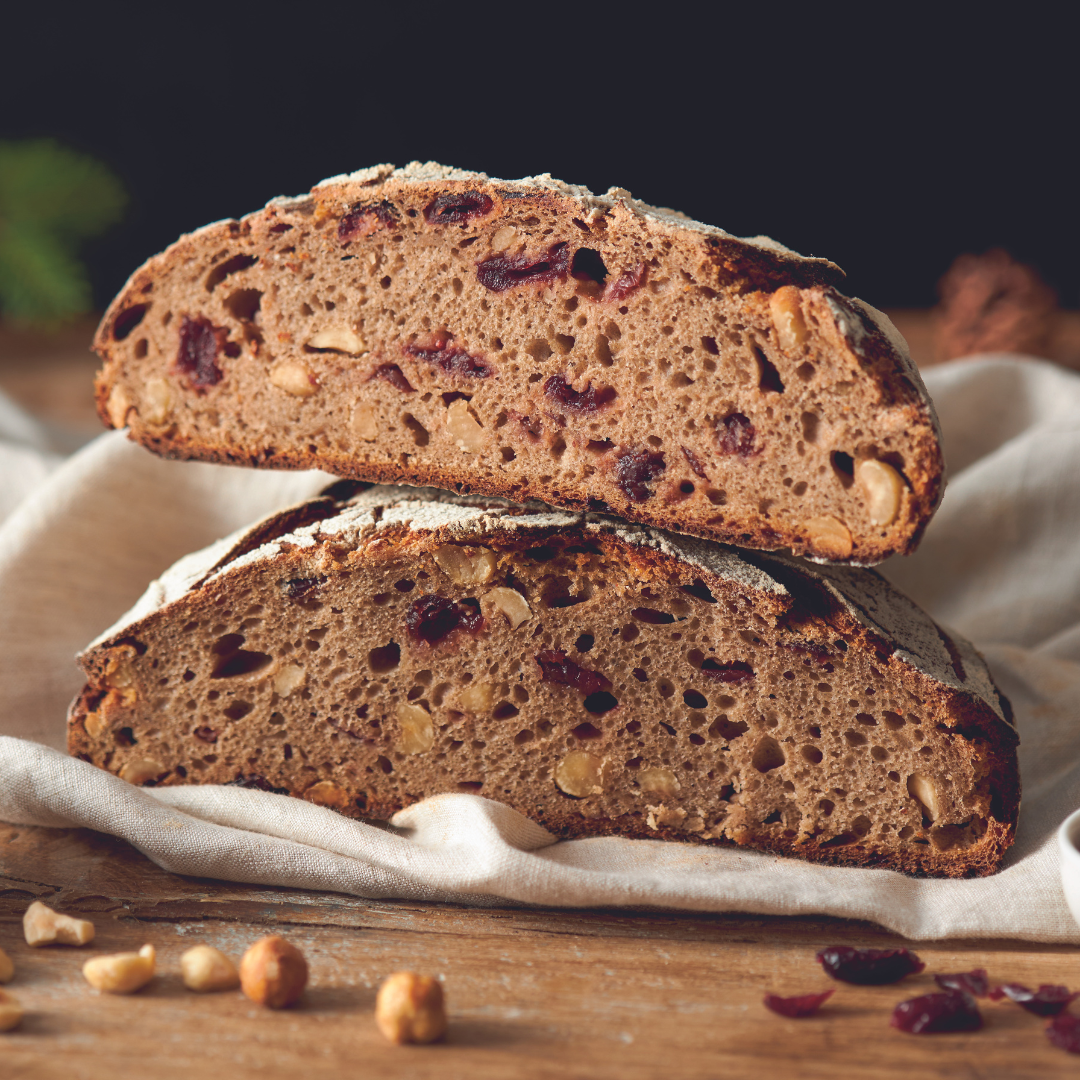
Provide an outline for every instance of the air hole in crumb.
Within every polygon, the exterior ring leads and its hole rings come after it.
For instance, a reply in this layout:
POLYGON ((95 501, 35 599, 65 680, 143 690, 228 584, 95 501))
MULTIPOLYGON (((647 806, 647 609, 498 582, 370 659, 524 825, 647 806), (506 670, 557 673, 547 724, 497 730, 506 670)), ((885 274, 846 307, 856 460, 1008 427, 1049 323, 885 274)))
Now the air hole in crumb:
POLYGON ((514 741, 516 745, 523 745, 533 740, 534 734, 532 730, 528 729, 524 729, 515 736, 514 741))
POLYGON ((483 781, 462 781, 457 784, 459 792, 477 794, 483 786, 483 781))
POLYGON ((854 463, 851 456, 841 451, 834 451, 831 455, 830 461, 835 474, 844 488, 850 487, 854 480, 854 463))
POLYGON ((763 351, 756 344, 753 348, 759 371, 759 389, 766 392, 783 393, 784 387, 777 369, 766 357, 763 351))
POLYGON ((571 734, 576 738, 580 740, 592 740, 601 738, 603 733, 591 723, 585 722, 572 729, 571 734))
POLYGON ((694 709, 704 709, 708 707, 708 702, 704 695, 693 689, 689 689, 683 692, 683 700, 686 705, 694 709))
POLYGON ((830 799, 821 799, 818 804, 818 808, 824 816, 830 816, 833 812, 835 808, 835 804, 830 799))
POLYGON ((418 420, 409 413, 405 413, 402 418, 402 421, 412 434, 415 445, 419 447, 424 447, 428 445, 429 441, 429 433, 418 420))
POLYGON ((694 483, 688 481, 684 481, 680 483, 679 489, 682 494, 689 495, 693 493, 695 489, 694 483))
POLYGON ((642 668, 638 667, 631 670, 634 678, 641 682, 647 681, 648 676, 642 668))
POLYGON ((495 707, 492 713, 493 717, 498 720, 505 720, 517 715, 520 710, 508 701, 501 701, 495 707))
POLYGON ((765 736, 760 739, 755 748, 751 763, 756 770, 762 773, 766 773, 785 764, 786 759, 783 751, 778 742, 770 736, 765 736))
POLYGON ((816 747, 807 745, 801 748, 801 756, 808 762, 812 764, 819 764, 823 759, 823 753, 816 747))
POLYGON ((617 707, 618 701, 609 691, 597 691, 587 696, 583 703, 586 711, 594 715, 601 715, 608 712, 617 707))
POLYGON ((234 700, 224 711, 224 715, 234 721, 239 720, 252 711, 253 705, 247 701, 239 700, 234 700))
POLYGON ((815 373, 815 369, 814 365, 808 362, 804 362, 796 368, 796 373, 801 380, 808 383, 813 377, 815 373))
POLYGON ((509 463, 516 459, 516 453, 511 447, 500 447, 500 455, 504 463, 509 463))
POLYGON ((578 652, 588 652, 594 645, 595 639, 592 634, 581 634, 575 643, 575 647, 578 652))
POLYGON ((240 321, 247 322, 254 320, 255 315, 259 312, 263 293, 259 290, 253 289, 243 289, 232 292, 224 302, 224 306, 234 318, 240 321))
POLYGON ((409 592, 415 587, 415 583, 412 581, 407 579, 403 579, 395 582, 394 588, 401 592, 409 592))
POLYGON ((668 679, 660 679, 657 684, 660 693, 665 699, 673 696, 675 692, 675 687, 668 679))
POLYGON ((391 762, 384 756, 379 756, 377 759, 377 766, 382 770, 384 774, 389 774, 393 772, 393 767, 391 762))
POLYGON ((395 669, 400 661, 400 646, 392 640, 388 645, 370 650, 368 654, 368 665, 373 673, 384 673, 395 669))

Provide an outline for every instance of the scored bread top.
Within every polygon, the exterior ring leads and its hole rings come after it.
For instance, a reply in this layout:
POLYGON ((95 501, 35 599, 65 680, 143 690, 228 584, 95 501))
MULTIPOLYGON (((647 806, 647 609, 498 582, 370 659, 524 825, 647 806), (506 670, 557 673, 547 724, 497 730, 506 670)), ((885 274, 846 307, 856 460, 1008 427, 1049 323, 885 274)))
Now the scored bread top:
POLYGON ((105 361, 96 392, 102 418, 162 455, 281 468, 316 468, 360 480, 415 483, 545 502, 571 510, 597 509, 640 522, 765 550, 791 549, 814 559, 865 566, 914 549, 942 493, 943 469, 936 416, 903 340, 881 312, 836 291, 844 272, 826 259, 804 257, 765 237, 740 238, 671 210, 648 206, 617 187, 600 196, 544 175, 509 181, 429 163, 398 169, 385 164, 321 182, 308 195, 278 199, 239 221, 216 222, 184 237, 135 273, 104 317, 94 346, 105 361), (482 210, 431 216, 446 199, 478 202, 482 210), (497 262, 510 284, 491 284, 484 275, 497 262))
MULTIPOLYGON (((354 549, 377 538, 379 532, 404 526, 415 532, 439 533, 447 541, 474 542, 524 530, 539 534, 577 528, 614 535, 631 546, 650 549, 690 565, 708 576, 726 580, 783 603, 823 589, 852 617, 880 641, 879 648, 933 680, 982 703, 1014 734, 1016 729, 1006 701, 999 695, 984 660, 968 641, 939 627, 926 613, 873 570, 815 564, 791 557, 745 551, 652 527, 631 524, 605 515, 557 511, 536 502, 522 507, 499 498, 460 496, 425 488, 377 486, 355 493, 355 485, 344 481, 328 489, 322 496, 274 514, 178 561, 149 587, 133 608, 87 647, 87 651, 127 634, 135 623, 215 580, 225 578, 248 565, 273 558, 285 550, 328 544, 338 549, 354 549)), ((821 601, 810 597, 807 607, 821 609, 821 601)))

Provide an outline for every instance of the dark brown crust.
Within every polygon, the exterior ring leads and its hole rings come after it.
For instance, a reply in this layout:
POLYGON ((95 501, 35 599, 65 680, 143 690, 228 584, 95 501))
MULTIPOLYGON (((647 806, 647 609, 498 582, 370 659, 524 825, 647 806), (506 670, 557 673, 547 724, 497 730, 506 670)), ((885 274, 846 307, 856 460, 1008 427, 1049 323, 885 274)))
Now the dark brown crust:
MULTIPOLYGON (((888 676, 915 690, 936 715, 948 716, 950 722, 937 728, 985 771, 980 782, 992 796, 985 832, 975 844, 959 849, 900 847, 883 852, 853 838, 840 845, 811 838, 797 843, 767 828, 745 828, 734 841, 741 846, 843 866, 883 867, 910 873, 951 877, 983 876, 995 872, 1014 838, 1021 796, 1016 761, 1017 734, 976 695, 945 686, 898 658, 893 645, 859 623, 817 580, 796 571, 787 578, 796 589, 794 597, 759 593, 760 611, 783 620, 795 620, 810 637, 827 640, 839 634, 853 648, 869 652, 888 676)), ((133 624, 120 635, 85 654, 82 661, 90 680, 71 708, 69 716, 69 751, 104 768, 110 768, 111 752, 104 752, 86 733, 82 721, 104 695, 104 677, 109 648, 138 639, 140 624, 133 624)), ((588 818, 573 809, 577 801, 567 797, 565 815, 529 806, 516 807, 561 837, 618 835, 641 838, 688 839, 687 833, 666 826, 650 827, 638 816, 588 818)), ((633 547, 627 555, 623 544, 610 535, 582 532, 578 540, 618 546, 634 563, 640 581, 673 576, 688 583, 699 577, 719 596, 731 590, 731 582, 651 548, 633 547)), ((384 559, 403 547, 420 552, 454 537, 446 528, 416 535, 403 526, 379 533, 386 541, 384 559)), ((342 811, 350 816, 384 820, 421 795, 401 800, 381 800, 366 781, 363 810, 351 805, 342 811)), ((499 540, 500 549, 526 549, 552 536, 553 528, 519 529, 510 541, 499 540)), ((290 527, 288 513, 266 522, 259 534, 265 539, 281 535, 290 527)), ((231 588, 227 575, 202 587, 210 599, 227 599, 231 588)), ((302 798, 303 790, 290 788, 286 777, 270 775, 268 781, 302 798)), ((300 556, 294 551, 271 557, 288 567, 300 556)), ((233 776, 210 773, 204 782, 233 782, 233 776)), ((732 841, 709 838, 704 842, 728 844, 732 841)), ((171 775, 163 783, 184 782, 171 775)), ((183 605, 197 590, 175 604, 183 605)))
MULTIPOLYGON (((899 520, 889 527, 889 539, 872 535, 857 538, 850 556, 836 561, 870 565, 896 553, 910 554, 916 547, 943 493, 943 460, 933 429, 928 402, 909 377, 894 347, 877 327, 835 290, 844 273, 826 260, 807 260, 720 234, 687 230, 701 250, 702 278, 718 290, 733 291, 767 307, 767 294, 784 285, 819 288, 853 318, 860 331, 837 345, 855 355, 865 377, 879 391, 882 405, 904 409, 915 447, 905 476, 912 493, 899 520)), ((129 437, 161 456, 264 468, 320 469, 367 482, 438 486, 456 492, 474 492, 517 500, 536 499, 569 509, 589 509, 590 492, 584 483, 551 482, 525 477, 503 483, 455 467, 437 468, 411 458, 406 465, 364 460, 327 448, 314 452, 265 444, 253 451, 186 437, 171 429, 154 428, 132 412, 129 437)), ((106 364, 94 384, 98 413, 110 427, 108 402, 121 352, 111 335, 116 319, 135 304, 151 302, 155 278, 175 263, 192 258, 220 241, 256 252, 272 223, 287 218, 342 217, 364 193, 356 182, 316 188, 307 204, 271 205, 238 221, 227 221, 184 238, 140 268, 106 312, 93 345, 106 364)), ((626 501, 609 508, 628 520, 670 528, 722 542, 770 550, 789 548, 798 554, 817 555, 804 534, 780 521, 746 520, 734 522, 700 507, 691 514, 670 503, 626 501)), ((387 178, 377 196, 397 193, 415 200, 418 183, 443 191, 481 189, 493 198, 495 215, 510 201, 550 208, 567 217, 583 212, 578 197, 556 189, 458 179, 420 181, 387 178)), ((631 202, 609 212, 619 214, 644 212, 631 202)), ((664 217, 665 226, 678 230, 678 218, 664 217)))

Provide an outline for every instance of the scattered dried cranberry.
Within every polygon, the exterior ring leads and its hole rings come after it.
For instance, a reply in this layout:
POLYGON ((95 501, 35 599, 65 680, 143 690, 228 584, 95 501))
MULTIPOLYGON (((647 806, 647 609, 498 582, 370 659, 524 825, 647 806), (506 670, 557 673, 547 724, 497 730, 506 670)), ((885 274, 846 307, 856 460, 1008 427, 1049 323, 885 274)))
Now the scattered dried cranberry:
POLYGON ((911 1034, 925 1034, 980 1030, 983 1022, 975 1000, 970 994, 956 989, 944 992, 928 994, 902 1002, 896 1006, 890 1022, 892 1026, 911 1034))
POLYGON ((1046 1027, 1046 1033, 1049 1040, 1056 1046, 1071 1053, 1080 1053, 1080 1018, 1068 1013, 1062 1012, 1055 1017, 1046 1027))
POLYGON ((214 327, 206 318, 192 319, 185 315, 182 319, 179 332, 179 348, 175 365, 176 369, 186 376, 191 386, 200 392, 220 382, 224 375, 215 362, 219 352, 223 347, 227 337, 227 329, 214 327))
POLYGON ((1004 984, 989 991, 989 998, 996 1001, 1006 997, 1033 1014, 1044 1017, 1053 1016, 1062 1012, 1072 1000, 1080 996, 1080 992, 1070 992, 1066 986, 1047 984, 1041 984, 1035 992, 1019 984, 1004 984))
POLYGON ((680 448, 692 471, 701 478, 707 480, 709 479, 699 458, 693 451, 682 445, 680 448))
POLYGON ((325 575, 311 578, 299 578, 283 581, 280 585, 285 596, 290 599, 301 599, 326 582, 325 575))
POLYGON ((338 226, 338 237, 340 241, 346 242, 369 235, 381 228, 393 228, 397 221, 396 207, 390 202, 385 200, 379 203, 369 204, 357 203, 341 219, 338 226))
POLYGON ((654 493, 647 485, 661 475, 665 470, 666 466, 663 453, 651 453, 643 450, 625 453, 616 459, 614 470, 616 482, 629 499, 636 502, 643 502, 652 497, 654 493))
POLYGON ((583 668, 567 658, 565 652, 558 650, 548 650, 536 655, 536 660, 541 669, 542 681, 569 686, 587 696, 610 688, 611 682, 600 673, 583 668))
POLYGON ((434 365, 450 375, 473 378, 488 378, 492 373, 492 368, 483 360, 468 353, 462 349, 451 345, 452 335, 446 334, 438 337, 431 346, 426 347, 414 344, 404 346, 403 350, 406 354, 434 365))
POLYGON ((632 269, 624 272, 607 286, 604 295, 604 301, 615 302, 624 299, 641 286, 645 277, 646 265, 643 261, 632 269))
MULTIPOLYGON (((742 684, 755 678, 755 672, 749 664, 743 661, 735 661, 727 663, 720 663, 712 658, 708 658, 703 662, 700 670, 708 678, 725 683, 742 684)), ((818 959, 821 959, 820 953, 818 959)))
POLYGON ((956 990, 963 991, 978 997, 987 996, 989 989, 989 983, 986 969, 975 969, 969 972, 950 974, 934 974, 934 979, 938 986, 945 990, 956 990))
POLYGON ((569 272, 570 258, 568 243, 562 242, 552 246, 543 258, 535 259, 526 253, 510 256, 498 255, 477 264, 478 279, 488 290, 500 292, 519 285, 530 284, 545 284, 555 281, 565 280, 569 272))
POLYGON ((727 454, 735 454, 745 457, 751 456, 758 452, 755 448, 755 428, 747 416, 736 412, 728 415, 718 422, 716 430, 720 452, 727 454))
POLYGON ((448 192, 439 196, 424 209, 425 220, 432 224, 453 224, 462 223, 472 218, 489 214, 493 207, 493 199, 482 193, 470 190, 461 192, 448 192))
POLYGON ((481 628, 483 620, 478 603, 465 601, 457 602, 435 594, 429 594, 420 597, 410 606, 406 614, 406 626, 411 637, 433 645, 459 628, 473 634, 481 628))
POLYGON ((371 376, 387 382, 403 393, 411 393, 415 391, 398 365, 394 364, 381 364, 374 369, 371 376))
POLYGON ((828 990, 824 992, 784 998, 771 994, 766 996, 763 1002, 766 1007, 777 1014, 792 1018, 802 1018, 816 1014, 821 1005, 833 994, 835 990, 828 990))
POLYGON ((859 949, 852 947, 829 947, 818 952, 816 958, 834 979, 858 985, 882 985, 896 982, 911 974, 916 974, 924 970, 925 965, 916 954, 906 949, 859 949))
POLYGON ((590 382, 583 391, 575 391, 562 374, 550 377, 544 384, 544 393, 549 400, 568 411, 583 414, 591 414, 608 405, 616 398, 617 393, 613 387, 596 387, 590 382))

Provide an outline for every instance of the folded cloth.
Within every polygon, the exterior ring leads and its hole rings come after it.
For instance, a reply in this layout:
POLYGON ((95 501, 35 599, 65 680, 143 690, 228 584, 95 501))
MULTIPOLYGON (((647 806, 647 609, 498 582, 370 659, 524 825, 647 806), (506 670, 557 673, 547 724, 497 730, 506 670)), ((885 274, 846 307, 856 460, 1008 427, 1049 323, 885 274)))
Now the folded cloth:
POLYGON ((951 480, 942 506, 916 555, 886 563, 883 572, 931 613, 977 642, 1017 713, 1024 798, 1016 844, 997 876, 969 881, 916 880, 891 871, 826 867, 739 849, 615 838, 558 841, 539 826, 498 803, 461 793, 432 798, 398 813, 389 829, 365 825, 306 802, 262 792, 215 786, 140 789, 62 753, 65 709, 83 682, 72 655, 134 603, 148 582, 179 557, 278 507, 311 496, 329 481, 323 474, 262 472, 157 459, 115 433, 103 436, 60 466, 0 526, 0 819, 19 824, 87 827, 124 837, 160 865, 175 872, 244 882, 331 890, 363 897, 402 897, 474 904, 527 903, 557 906, 624 906, 782 914, 827 914, 870 920, 912 938, 997 937, 1080 943, 1060 886, 1054 830, 1080 803, 1080 475, 1080 377, 1046 363, 1003 355, 931 368, 925 378, 941 416, 951 480))

